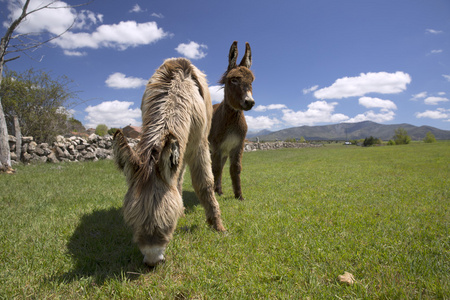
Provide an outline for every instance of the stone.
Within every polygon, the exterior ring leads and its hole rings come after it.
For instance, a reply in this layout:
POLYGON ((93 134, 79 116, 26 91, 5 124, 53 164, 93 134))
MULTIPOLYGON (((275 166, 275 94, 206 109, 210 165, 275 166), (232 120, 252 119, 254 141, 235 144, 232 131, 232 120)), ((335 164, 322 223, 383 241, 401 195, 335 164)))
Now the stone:
POLYGON ((40 156, 36 153, 33 153, 31 158, 30 161, 30 162, 37 163, 43 163, 47 162, 47 157, 45 156, 40 156))
POLYGON ((22 143, 28 143, 34 140, 34 139, 35 138, 31 137, 27 136, 29 137, 22 137, 22 143))
POLYGON ((58 158, 59 159, 64 158, 64 151, 59 147, 55 147, 56 155, 58 158))
POLYGON ((88 137, 88 142, 91 143, 98 141, 99 137, 97 134, 94 133, 92 134, 88 137))
POLYGON ((36 150, 37 143, 33 141, 28 144, 28 148, 27 152, 31 154, 33 154, 36 150))
POLYGON ((26 152, 25 151, 22 155, 23 161, 27 163, 28 162, 30 161, 32 156, 30 156, 32 155, 26 152))
POLYGON ((96 157, 94 153, 92 152, 91 152, 87 153, 87 154, 83 156, 85 160, 92 160, 96 159, 96 157))
POLYGON ((349 285, 353 285, 356 281, 353 275, 354 274, 352 274, 348 272, 344 272, 344 274, 343 275, 339 275, 338 278, 339 282, 348 284, 349 285))
POLYGON ((49 162, 54 163, 60 162, 59 161, 56 156, 54 152, 51 152, 48 156, 48 158, 47 156, 49 162))
POLYGON ((44 156, 45 152, 41 147, 36 147, 35 150, 35 154, 36 154, 40 156, 44 156))

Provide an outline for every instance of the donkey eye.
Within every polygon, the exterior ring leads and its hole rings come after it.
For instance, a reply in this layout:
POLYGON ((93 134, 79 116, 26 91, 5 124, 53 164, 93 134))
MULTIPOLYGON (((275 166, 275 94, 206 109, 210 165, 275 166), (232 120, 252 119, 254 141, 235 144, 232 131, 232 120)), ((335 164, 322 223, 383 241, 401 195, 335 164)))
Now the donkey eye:
POLYGON ((232 78, 231 81, 232 84, 238 84, 239 82, 239 80, 235 78, 232 78))

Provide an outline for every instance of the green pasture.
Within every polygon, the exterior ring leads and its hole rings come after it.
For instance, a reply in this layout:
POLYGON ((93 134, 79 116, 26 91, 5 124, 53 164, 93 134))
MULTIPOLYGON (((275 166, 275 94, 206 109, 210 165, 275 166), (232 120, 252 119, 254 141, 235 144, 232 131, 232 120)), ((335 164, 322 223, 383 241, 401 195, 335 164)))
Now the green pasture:
POLYGON ((142 264, 142 257, 122 219, 121 202, 126 190, 125 178, 110 161, 19 166, 15 175, 0 175, 0 299, 302 299, 450 299, 450 140, 431 144, 417 143, 402 146, 364 147, 334 145, 315 148, 258 151, 244 154, 242 180, 245 201, 234 200, 227 168, 223 179, 224 196, 218 197, 227 234, 217 233, 206 226, 203 208, 198 203, 187 171, 184 186, 185 216, 180 219, 173 239, 167 249, 165 263, 151 270, 142 264), (337 276, 349 271, 357 281, 352 285, 340 283, 337 276))

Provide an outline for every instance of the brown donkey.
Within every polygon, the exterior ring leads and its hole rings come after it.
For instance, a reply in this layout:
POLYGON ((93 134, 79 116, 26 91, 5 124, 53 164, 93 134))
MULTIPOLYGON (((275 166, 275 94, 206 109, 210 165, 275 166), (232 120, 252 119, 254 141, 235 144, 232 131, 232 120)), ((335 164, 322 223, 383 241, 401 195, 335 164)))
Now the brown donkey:
POLYGON ((222 189, 221 182, 223 167, 229 155, 230 159, 230 172, 235 198, 244 200, 241 188, 240 175, 242 168, 241 164, 244 146, 244 141, 247 131, 247 125, 243 111, 249 110, 254 106, 255 102, 252 96, 252 83, 254 80, 254 75, 249 69, 252 63, 251 50, 249 43, 246 43, 246 48, 244 56, 238 67, 236 64, 238 54, 237 41, 234 41, 230 48, 228 69, 223 75, 220 81, 224 86, 224 99, 221 103, 213 105, 213 116, 209 140, 211 149, 215 191, 222 196, 222 189))
POLYGON ((149 80, 141 104, 143 127, 140 141, 135 151, 130 147, 120 129, 114 134, 114 154, 117 165, 124 173, 129 187, 124 199, 123 208, 125 222, 133 229, 133 236, 144 257, 144 263, 153 266, 164 260, 164 250, 171 239, 179 217, 183 212, 181 189, 185 164, 190 168, 193 187, 201 203, 204 207, 208 223, 219 232, 225 230, 222 224, 219 206, 214 194, 214 184, 208 142, 207 138, 210 128, 212 113, 212 104, 205 75, 186 59, 167 59, 149 80))

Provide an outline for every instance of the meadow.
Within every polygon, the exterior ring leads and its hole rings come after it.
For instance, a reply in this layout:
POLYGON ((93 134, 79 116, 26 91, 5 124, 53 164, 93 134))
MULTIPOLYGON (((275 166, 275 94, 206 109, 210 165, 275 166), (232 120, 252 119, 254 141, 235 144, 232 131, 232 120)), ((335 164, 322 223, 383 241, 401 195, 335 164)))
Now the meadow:
POLYGON ((151 270, 143 265, 141 255, 122 219, 121 203, 126 190, 125 179, 111 161, 18 166, 16 175, 0 175, 0 299, 322 299, 450 299, 450 141, 440 141, 432 144, 417 143, 401 146, 368 147, 342 146, 250 152, 244 154, 242 178, 244 201, 234 199, 227 167, 224 173, 224 195, 218 197, 227 234, 217 233, 206 225, 203 209, 196 198, 187 171, 184 184, 185 216, 180 219, 173 239, 166 250, 166 262, 151 270), (340 283, 337 276, 349 271, 357 281, 352 285, 340 283))

